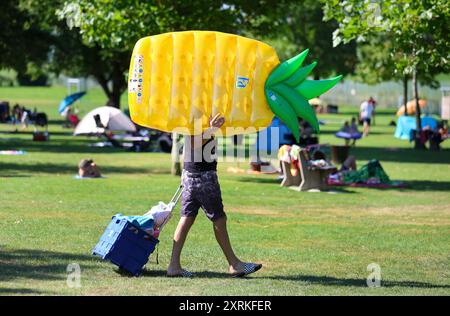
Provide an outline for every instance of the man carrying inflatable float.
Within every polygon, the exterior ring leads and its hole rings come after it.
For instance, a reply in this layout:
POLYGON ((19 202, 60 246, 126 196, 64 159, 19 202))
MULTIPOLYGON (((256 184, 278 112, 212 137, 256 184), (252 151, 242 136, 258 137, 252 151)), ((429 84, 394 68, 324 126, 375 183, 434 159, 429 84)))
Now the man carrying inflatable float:
POLYGON ((217 163, 215 153, 217 142, 215 136, 227 136, 260 131, 270 125, 274 115, 280 118, 289 128, 298 141, 299 137, 298 117, 304 119, 318 132, 320 126, 313 110, 307 100, 317 97, 334 86, 342 76, 324 80, 310 80, 306 79, 317 63, 301 66, 308 53, 308 49, 281 64, 274 49, 265 43, 235 35, 209 31, 188 31, 162 34, 140 39, 135 46, 131 60, 129 78, 129 103, 131 118, 137 124, 167 132, 177 132, 185 135, 184 166, 182 177, 181 217, 175 232, 171 259, 167 272, 168 276, 193 277, 192 273, 181 267, 180 256, 186 238, 200 207, 213 224, 215 236, 228 262, 230 276, 241 277, 259 270, 263 265, 241 261, 234 253, 228 235, 220 188, 216 172, 217 163))

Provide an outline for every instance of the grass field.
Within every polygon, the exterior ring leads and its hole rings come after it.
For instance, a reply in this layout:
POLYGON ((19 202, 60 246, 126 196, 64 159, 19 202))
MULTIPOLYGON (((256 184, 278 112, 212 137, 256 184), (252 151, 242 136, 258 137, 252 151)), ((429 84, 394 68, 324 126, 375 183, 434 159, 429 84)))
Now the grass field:
MULTIPOLYGON (((0 295, 20 294, 65 295, 450 295, 450 141, 445 142, 442 152, 414 151, 410 143, 393 138, 394 127, 387 126, 394 117, 392 112, 379 110, 372 135, 358 142, 352 150, 360 166, 372 158, 379 159, 392 180, 405 180, 410 187, 403 189, 346 188, 332 193, 301 193, 279 187, 277 177, 227 173, 226 169, 234 163, 220 164, 219 172, 232 242, 238 255, 245 259, 264 263, 264 269, 246 279, 230 279, 226 273, 227 266, 214 238, 211 225, 204 215, 199 216, 189 236, 183 255, 183 265, 197 276, 192 279, 169 279, 164 276, 171 250, 171 238, 179 216, 178 211, 160 236, 159 266, 152 255, 144 273, 140 278, 124 276, 113 266, 91 256, 91 251, 114 213, 141 214, 160 200, 168 201, 180 180, 170 174, 170 155, 158 153, 134 153, 108 148, 94 148, 86 146, 94 139, 72 137, 70 131, 61 127, 62 120, 55 110, 66 89, 57 88, 0 88, 0 100, 5 99, 47 112, 50 118, 50 142, 31 142, 31 128, 26 132, 11 134, 12 126, 0 124, 0 150, 21 149, 28 153, 22 156, 0 156, 0 295), (106 178, 94 180, 74 180, 78 160, 91 156, 98 162, 106 178), (67 284, 67 265, 77 263, 81 268, 81 288, 70 288, 67 284), (373 262, 381 267, 381 288, 367 288, 368 266, 373 262)), ((340 114, 319 116, 329 122, 323 128, 320 143, 341 144, 333 135, 343 121, 356 112, 355 108, 343 107, 340 114)), ((81 114, 106 102, 100 90, 91 90, 80 105, 81 114)))

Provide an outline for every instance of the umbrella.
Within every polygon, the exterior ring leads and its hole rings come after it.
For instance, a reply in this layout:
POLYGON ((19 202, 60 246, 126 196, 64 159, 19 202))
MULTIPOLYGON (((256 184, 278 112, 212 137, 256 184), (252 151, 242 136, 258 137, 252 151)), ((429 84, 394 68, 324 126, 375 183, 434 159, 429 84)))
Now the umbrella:
POLYGON ((135 132, 136 128, 133 122, 122 112, 118 109, 113 107, 108 106, 104 106, 95 109, 88 113, 78 124, 74 132, 74 135, 98 134, 102 134, 106 131, 120 131, 135 132))
POLYGON ((79 93, 75 93, 68 96, 61 101, 59 105, 58 112, 61 113, 68 107, 74 103, 76 101, 86 94, 86 92, 77 92, 79 93))

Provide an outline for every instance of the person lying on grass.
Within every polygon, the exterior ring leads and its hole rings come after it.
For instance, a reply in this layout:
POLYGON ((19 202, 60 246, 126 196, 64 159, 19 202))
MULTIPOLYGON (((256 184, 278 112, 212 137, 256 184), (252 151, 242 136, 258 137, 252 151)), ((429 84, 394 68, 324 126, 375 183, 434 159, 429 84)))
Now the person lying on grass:
POLYGON ((99 169, 95 162, 91 159, 82 159, 79 164, 79 169, 78 173, 79 177, 84 178, 97 178, 101 177, 101 174, 99 169))
POLYGON ((217 166, 215 151, 218 143, 213 134, 224 124, 225 120, 219 113, 213 118, 210 117, 210 128, 200 135, 194 136, 185 136, 184 155, 184 168, 182 174, 182 184, 184 188, 181 199, 181 217, 174 235, 172 254, 171 260, 167 272, 167 276, 172 277, 193 277, 192 273, 182 268, 180 258, 182 249, 189 231, 194 222, 200 207, 202 208, 206 215, 212 222, 216 239, 220 246, 228 262, 230 276, 235 277, 241 277, 257 271, 262 268, 262 264, 246 263, 237 258, 233 250, 230 242, 226 224, 227 218, 223 208, 221 191, 216 172, 217 166))

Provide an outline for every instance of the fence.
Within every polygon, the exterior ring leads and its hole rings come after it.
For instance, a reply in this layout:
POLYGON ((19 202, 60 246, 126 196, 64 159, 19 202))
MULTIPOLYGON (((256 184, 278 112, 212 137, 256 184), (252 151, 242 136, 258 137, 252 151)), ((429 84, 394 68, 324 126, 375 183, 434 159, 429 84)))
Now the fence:
MULTIPOLYGON (((398 82, 386 82, 375 85, 370 85, 359 83, 350 80, 346 80, 337 85, 333 89, 322 96, 321 98, 329 104, 358 106, 365 100, 367 100, 371 95, 377 102, 377 106, 384 108, 399 108, 403 103, 403 84, 398 82)), ((424 86, 419 86, 419 98, 427 100, 427 105, 424 112, 427 114, 435 114, 440 115, 441 107, 442 94, 440 89, 434 89, 424 86)), ((408 100, 412 100, 412 85, 409 81, 408 86, 408 100)))

